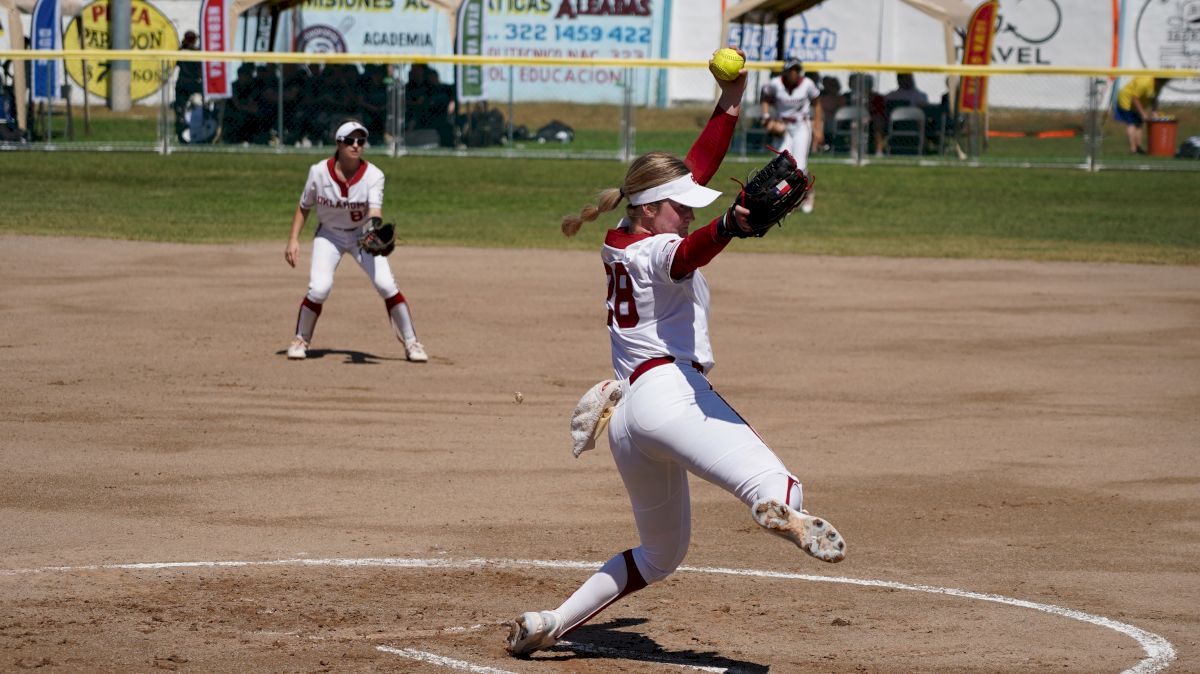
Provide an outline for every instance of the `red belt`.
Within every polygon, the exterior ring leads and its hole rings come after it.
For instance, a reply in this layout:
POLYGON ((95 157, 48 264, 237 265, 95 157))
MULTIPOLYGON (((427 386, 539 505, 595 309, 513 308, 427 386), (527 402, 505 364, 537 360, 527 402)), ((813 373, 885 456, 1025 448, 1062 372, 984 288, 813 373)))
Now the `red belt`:
MULTIPOLYGON (((657 367, 675 362, 676 358, 672 356, 666 356, 647 360, 638 365, 629 377, 629 381, 630 385, 634 384, 638 378, 648 371, 657 367)), ((703 374, 704 372, 703 367, 694 361, 690 361, 691 366, 697 371, 703 374)))

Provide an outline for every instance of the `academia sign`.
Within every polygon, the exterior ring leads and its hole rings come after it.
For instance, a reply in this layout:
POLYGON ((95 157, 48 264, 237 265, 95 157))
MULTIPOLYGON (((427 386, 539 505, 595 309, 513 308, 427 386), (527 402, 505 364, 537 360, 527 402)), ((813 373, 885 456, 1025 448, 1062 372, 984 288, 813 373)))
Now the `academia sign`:
POLYGON ((422 0, 306 0, 281 17, 282 29, 278 31, 281 39, 288 35, 295 35, 290 44, 276 44, 277 48, 287 51, 316 53, 413 54, 445 54, 453 51, 450 33, 450 15, 445 11, 422 0))

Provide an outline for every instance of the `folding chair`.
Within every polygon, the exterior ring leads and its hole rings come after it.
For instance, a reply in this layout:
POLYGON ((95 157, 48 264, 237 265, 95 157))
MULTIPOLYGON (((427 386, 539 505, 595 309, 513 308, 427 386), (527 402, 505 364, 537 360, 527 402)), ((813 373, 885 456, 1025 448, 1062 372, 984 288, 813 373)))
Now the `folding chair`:
POLYGON ((864 129, 869 120, 866 110, 861 106, 844 106, 836 111, 834 118, 833 134, 830 140, 833 153, 849 153, 852 147, 856 147, 859 140, 856 136, 864 129))
POLYGON ((924 150, 925 128, 925 115, 921 108, 910 106, 905 106, 894 109, 888 119, 887 136, 887 146, 889 154, 911 154, 922 155, 924 150))

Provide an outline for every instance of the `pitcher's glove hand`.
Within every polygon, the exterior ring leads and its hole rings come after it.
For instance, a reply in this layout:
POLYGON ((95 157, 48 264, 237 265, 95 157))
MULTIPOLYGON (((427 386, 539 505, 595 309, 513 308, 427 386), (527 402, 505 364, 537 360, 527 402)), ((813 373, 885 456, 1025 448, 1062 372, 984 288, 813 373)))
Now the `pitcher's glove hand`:
POLYGON ((382 219, 378 217, 371 217, 361 228, 358 235, 358 244, 361 250, 374 256, 389 256, 395 247, 395 228, 393 223, 382 223, 382 219))
POLYGON ((741 238, 764 236, 771 227, 779 223, 800 204, 812 184, 811 176, 799 167, 790 152, 785 150, 772 159, 765 167, 753 174, 740 191, 734 203, 722 218, 718 228, 719 234, 741 238), (738 222, 734 210, 738 205, 749 211, 745 216, 745 228, 738 222))

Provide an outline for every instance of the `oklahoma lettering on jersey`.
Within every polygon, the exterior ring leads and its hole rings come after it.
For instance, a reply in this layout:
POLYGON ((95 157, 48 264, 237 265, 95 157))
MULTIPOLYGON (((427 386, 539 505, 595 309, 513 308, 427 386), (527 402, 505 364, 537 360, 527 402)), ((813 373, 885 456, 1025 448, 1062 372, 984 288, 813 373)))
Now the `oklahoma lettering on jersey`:
POLYGON ((339 179, 335 171, 335 160, 331 158, 317 163, 310 168, 307 180, 300 199, 299 207, 309 210, 316 208, 318 224, 345 230, 354 229, 364 220, 370 208, 382 208, 385 179, 381 170, 363 160, 355 174, 344 182, 339 179))
POLYGON ((664 356, 674 356, 677 361, 699 363, 707 373, 714 365, 707 326, 707 318, 710 295, 706 281, 699 270, 678 281, 671 278, 670 270, 675 253, 682 239, 676 234, 631 234, 623 228, 629 223, 624 219, 619 228, 609 231, 601 252, 608 283, 607 307, 614 373, 618 378, 627 379, 638 365, 647 360, 664 356))
POLYGON ((798 85, 789 92, 780 75, 769 81, 763 90, 764 99, 769 101, 773 104, 776 116, 786 119, 790 118, 796 120, 807 119, 811 118, 811 102, 820 96, 820 92, 816 85, 808 77, 802 77, 798 85))

